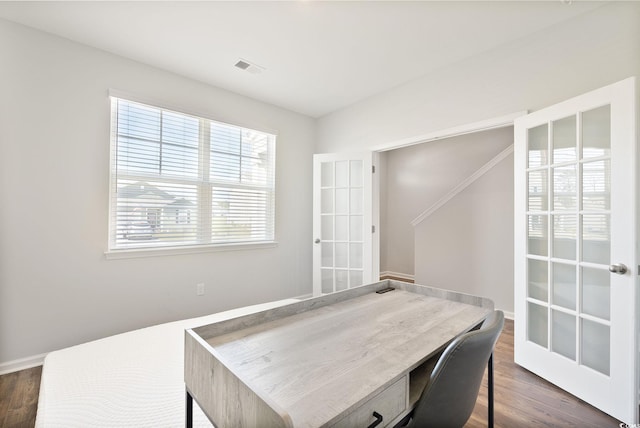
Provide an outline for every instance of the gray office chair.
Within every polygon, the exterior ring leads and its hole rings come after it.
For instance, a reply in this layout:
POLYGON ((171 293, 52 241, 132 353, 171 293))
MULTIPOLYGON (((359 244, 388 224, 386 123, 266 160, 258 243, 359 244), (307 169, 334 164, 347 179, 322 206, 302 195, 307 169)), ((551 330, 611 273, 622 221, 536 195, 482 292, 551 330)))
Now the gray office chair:
POLYGON ((502 311, 494 311, 485 320, 479 329, 468 332, 453 340, 446 348, 438 360, 431 374, 428 382, 412 414, 397 425, 413 428, 462 428, 472 413, 477 399, 485 368, 489 364, 489 426, 493 426, 493 394, 492 355, 495 344, 502 330, 504 323, 504 315, 502 311))

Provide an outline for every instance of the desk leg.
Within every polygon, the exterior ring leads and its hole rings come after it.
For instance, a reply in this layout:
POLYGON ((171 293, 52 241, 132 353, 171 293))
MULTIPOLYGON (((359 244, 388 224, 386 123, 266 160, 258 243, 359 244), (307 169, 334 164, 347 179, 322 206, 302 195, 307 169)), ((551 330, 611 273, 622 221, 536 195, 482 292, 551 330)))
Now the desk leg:
POLYGON ((493 353, 491 353, 488 362, 488 427, 493 428, 494 424, 494 394, 493 387, 494 389, 493 370, 493 353))
POLYGON ((193 428, 193 398, 190 394, 188 390, 186 392, 186 413, 185 428, 193 428))

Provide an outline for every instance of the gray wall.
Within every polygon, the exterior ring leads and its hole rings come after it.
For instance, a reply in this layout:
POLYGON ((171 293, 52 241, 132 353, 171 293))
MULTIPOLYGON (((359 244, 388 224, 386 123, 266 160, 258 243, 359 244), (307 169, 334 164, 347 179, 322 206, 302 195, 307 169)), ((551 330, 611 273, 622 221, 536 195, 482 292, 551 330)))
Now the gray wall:
POLYGON ((250 304, 311 293, 311 207, 312 163, 315 123, 312 119, 53 36, 0 20, 0 227, 0 363, 31 356, 105 336, 166 321, 187 318, 250 304), (276 186, 276 248, 116 260, 106 260, 109 175, 109 132, 110 106, 107 91, 111 88, 158 100, 221 121, 278 132, 276 186), (206 295, 196 297, 196 283, 206 283, 206 295))
POLYGON ((386 163, 381 181, 386 195, 380 211, 384 213, 385 222, 381 222, 385 237, 381 236, 381 253, 385 256, 381 261, 381 271, 387 271, 411 276, 415 274, 414 265, 414 246, 418 245, 414 240, 414 228, 411 222, 494 157, 513 143, 513 126, 499 129, 469 134, 430 142, 384 152, 386 163))
POLYGON ((419 283, 487 297, 493 300, 497 308, 512 313, 514 309, 514 288, 513 284, 514 272, 514 222, 513 209, 514 205, 513 154, 511 154, 432 214, 415 227, 415 281, 419 283))

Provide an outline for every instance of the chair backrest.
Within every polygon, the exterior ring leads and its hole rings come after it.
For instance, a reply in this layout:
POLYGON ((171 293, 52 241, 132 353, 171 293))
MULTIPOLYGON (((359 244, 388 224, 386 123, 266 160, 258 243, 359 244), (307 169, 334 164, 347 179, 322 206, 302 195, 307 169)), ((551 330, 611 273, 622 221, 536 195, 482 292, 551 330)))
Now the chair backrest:
POLYGON ((494 311, 485 320, 479 329, 471 331, 460 336, 452 341, 441 355, 432 372, 429 380, 415 408, 412 419, 407 426, 414 428, 432 427, 441 428, 453 427, 458 428, 465 424, 473 411, 485 369, 504 324, 504 315, 502 311, 494 311))

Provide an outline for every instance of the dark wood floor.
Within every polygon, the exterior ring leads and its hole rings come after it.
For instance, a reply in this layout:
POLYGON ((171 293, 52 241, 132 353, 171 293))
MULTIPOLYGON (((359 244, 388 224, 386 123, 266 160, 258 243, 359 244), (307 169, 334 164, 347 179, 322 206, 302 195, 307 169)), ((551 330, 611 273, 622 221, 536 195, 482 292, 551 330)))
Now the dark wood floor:
POLYGON ((0 427, 5 428, 25 428, 34 427, 36 414, 42 367, 36 367, 34 368, 20 371, 0 376, 0 427))
MULTIPOLYGON (((513 321, 506 320, 505 328, 497 344, 494 356, 495 404, 495 426, 506 428, 547 426, 545 427, 615 428, 619 426, 619 422, 531 373, 515 365, 513 361, 513 321)), ((29 428, 34 427, 41 372, 40 367, 0 376, 0 427, 13 428, 29 428)), ((487 427, 487 402, 486 389, 483 386, 473 414, 467 424, 468 428, 487 427)), ((486 387, 486 373, 484 383, 486 387)))
MULTIPOLYGON (((514 336, 513 321, 506 320, 504 329, 498 341, 494 354, 494 421, 495 427, 509 428, 520 427, 555 427, 606 428, 617 428, 621 425, 617 420, 601 412, 588 404, 537 376, 514 364, 514 336)), ((487 427, 487 413, 486 372, 482 388, 473 413, 465 428, 487 427)))

